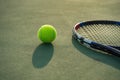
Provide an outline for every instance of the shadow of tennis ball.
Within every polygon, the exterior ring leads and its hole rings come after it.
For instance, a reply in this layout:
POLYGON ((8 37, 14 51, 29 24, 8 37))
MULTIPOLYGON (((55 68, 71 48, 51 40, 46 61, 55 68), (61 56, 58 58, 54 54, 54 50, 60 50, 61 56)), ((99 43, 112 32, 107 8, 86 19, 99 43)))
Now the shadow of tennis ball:
POLYGON ((46 66, 50 61, 53 55, 54 49, 52 44, 46 44, 42 43, 44 44, 40 44, 35 50, 32 57, 32 62, 34 67, 37 68, 42 68, 46 66))

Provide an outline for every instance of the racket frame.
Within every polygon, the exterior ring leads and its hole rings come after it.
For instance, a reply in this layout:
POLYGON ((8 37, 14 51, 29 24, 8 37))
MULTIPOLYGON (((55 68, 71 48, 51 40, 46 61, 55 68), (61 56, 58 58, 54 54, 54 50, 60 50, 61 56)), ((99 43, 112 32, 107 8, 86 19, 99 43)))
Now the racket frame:
POLYGON ((96 20, 94 21, 90 21, 80 22, 75 25, 72 30, 73 34, 73 38, 75 39, 80 43, 88 47, 102 51, 106 52, 113 55, 120 57, 120 50, 119 50, 115 48, 117 46, 110 46, 98 43, 83 37, 83 36, 78 33, 77 30, 82 27, 85 27, 85 25, 99 24, 107 24, 120 25, 120 22, 116 21, 102 20, 96 20))

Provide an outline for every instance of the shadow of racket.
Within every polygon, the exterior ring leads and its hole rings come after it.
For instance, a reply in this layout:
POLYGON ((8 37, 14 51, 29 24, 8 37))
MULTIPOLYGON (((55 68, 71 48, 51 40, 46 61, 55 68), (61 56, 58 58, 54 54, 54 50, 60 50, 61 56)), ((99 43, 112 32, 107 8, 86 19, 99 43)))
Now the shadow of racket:
POLYGON ((83 54, 93 59, 103 63, 111 66, 115 68, 120 70, 120 58, 112 55, 104 54, 100 52, 97 52, 86 47, 82 45, 80 45, 80 43, 74 39, 72 37, 72 43, 75 47, 76 49, 83 53, 85 53, 83 54))

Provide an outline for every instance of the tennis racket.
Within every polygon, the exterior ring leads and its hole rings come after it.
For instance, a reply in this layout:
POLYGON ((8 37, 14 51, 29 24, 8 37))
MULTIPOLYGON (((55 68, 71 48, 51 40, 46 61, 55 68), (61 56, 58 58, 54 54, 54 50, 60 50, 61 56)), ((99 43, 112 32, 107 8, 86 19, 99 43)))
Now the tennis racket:
POLYGON ((77 40, 80 43, 86 46, 92 48, 90 49, 94 48, 92 49, 100 51, 107 53, 120 57, 120 22, 118 21, 101 20, 100 20, 96 20, 92 21, 87 21, 78 23, 74 26, 72 31, 73 33, 73 38, 77 40))

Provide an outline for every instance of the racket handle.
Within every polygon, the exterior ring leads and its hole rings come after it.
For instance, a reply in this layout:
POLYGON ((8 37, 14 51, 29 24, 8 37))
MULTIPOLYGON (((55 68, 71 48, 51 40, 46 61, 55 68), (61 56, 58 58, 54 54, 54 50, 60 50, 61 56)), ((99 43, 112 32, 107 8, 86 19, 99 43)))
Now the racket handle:
POLYGON ((111 54, 116 56, 120 57, 120 50, 116 49, 112 47, 103 45, 95 42, 91 42, 90 47, 92 47, 92 48, 100 50, 111 54))

